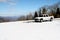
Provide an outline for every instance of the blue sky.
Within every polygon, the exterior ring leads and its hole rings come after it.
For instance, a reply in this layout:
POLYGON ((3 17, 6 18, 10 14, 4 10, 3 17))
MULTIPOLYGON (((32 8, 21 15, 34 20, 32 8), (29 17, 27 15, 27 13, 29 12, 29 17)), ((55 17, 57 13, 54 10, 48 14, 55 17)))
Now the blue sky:
POLYGON ((60 0, 0 0, 0 16, 16 16, 28 14, 28 13, 33 12, 36 10, 37 10, 41 7, 47 5, 52 5, 60 1, 60 0))

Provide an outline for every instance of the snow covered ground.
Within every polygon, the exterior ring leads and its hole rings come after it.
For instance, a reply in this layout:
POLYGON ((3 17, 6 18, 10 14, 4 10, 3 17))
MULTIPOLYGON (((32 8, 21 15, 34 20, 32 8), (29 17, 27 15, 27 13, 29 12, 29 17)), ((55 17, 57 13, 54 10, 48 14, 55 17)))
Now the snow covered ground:
POLYGON ((26 23, 29 21, 23 21, 11 22, 4 23, 0 23, 0 40, 60 40, 60 19, 55 19, 51 22, 44 22, 40 23, 32 22, 30 20, 30 23, 26 23))

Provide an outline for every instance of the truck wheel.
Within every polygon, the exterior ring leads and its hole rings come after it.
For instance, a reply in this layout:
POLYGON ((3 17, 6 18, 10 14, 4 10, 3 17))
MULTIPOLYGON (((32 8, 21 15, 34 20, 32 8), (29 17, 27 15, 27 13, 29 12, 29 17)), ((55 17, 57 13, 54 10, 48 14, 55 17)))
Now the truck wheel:
POLYGON ((52 19, 54 18, 50 18, 50 21, 54 20, 52 19))
POLYGON ((40 22, 43 22, 43 19, 40 19, 40 22))

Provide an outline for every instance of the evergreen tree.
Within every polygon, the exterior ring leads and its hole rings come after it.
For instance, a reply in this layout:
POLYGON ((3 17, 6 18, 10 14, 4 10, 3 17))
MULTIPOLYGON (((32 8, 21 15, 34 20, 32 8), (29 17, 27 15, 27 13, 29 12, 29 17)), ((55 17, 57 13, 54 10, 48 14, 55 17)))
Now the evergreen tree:
POLYGON ((57 14, 59 14, 60 16, 60 12, 58 7, 56 13, 57 14))
POLYGON ((34 18, 37 17, 38 17, 37 11, 36 13, 35 11, 34 18))
POLYGON ((46 14, 47 11, 44 7, 42 10, 42 14, 46 14))
POLYGON ((60 12, 59 8, 57 8, 55 18, 60 18, 60 12))
POLYGON ((39 17, 43 16, 42 15, 41 12, 41 8, 39 11, 39 17))

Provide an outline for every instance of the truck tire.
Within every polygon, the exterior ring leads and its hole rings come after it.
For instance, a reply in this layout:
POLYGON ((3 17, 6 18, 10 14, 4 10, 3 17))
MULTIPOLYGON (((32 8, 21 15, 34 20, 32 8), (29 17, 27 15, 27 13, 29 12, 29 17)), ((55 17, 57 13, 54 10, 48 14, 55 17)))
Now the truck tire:
POLYGON ((54 19, 51 17, 50 20, 51 21, 54 19))
POLYGON ((43 22, 43 18, 42 19, 41 17, 40 22, 43 22))

